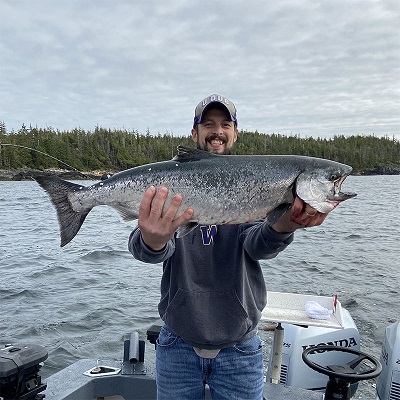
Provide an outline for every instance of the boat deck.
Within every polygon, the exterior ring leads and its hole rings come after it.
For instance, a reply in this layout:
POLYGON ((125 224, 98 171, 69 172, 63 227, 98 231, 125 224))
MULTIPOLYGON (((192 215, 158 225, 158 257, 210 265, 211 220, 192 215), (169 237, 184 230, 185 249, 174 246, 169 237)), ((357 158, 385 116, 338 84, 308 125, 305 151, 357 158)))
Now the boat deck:
MULTIPOLYGON (((98 398, 111 398, 116 399, 135 400, 156 399, 156 390, 154 370, 140 363, 136 367, 135 373, 124 373, 123 363, 116 361, 106 361, 102 360, 102 365, 123 369, 118 375, 92 377, 84 375, 85 372, 96 366, 96 360, 88 359, 83 359, 62 370, 46 379, 47 387, 45 392, 46 400, 92 400, 98 398)), ((323 400, 323 395, 319 392, 314 392, 296 388, 266 383, 264 391, 264 400, 323 400)), ((206 390, 206 399, 212 399, 208 390, 206 390)))

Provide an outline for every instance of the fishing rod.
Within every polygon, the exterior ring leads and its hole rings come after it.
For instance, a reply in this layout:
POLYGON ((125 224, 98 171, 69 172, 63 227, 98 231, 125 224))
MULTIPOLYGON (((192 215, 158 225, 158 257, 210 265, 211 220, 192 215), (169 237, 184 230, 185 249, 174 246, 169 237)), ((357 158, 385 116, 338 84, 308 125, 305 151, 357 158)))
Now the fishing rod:
POLYGON ((27 146, 15 144, 7 143, 0 143, 0 147, 3 146, 9 146, 23 148, 29 150, 34 151, 41 154, 51 158, 66 166, 85 177, 90 178, 90 176, 80 171, 74 167, 59 159, 49 154, 39 150, 27 146))

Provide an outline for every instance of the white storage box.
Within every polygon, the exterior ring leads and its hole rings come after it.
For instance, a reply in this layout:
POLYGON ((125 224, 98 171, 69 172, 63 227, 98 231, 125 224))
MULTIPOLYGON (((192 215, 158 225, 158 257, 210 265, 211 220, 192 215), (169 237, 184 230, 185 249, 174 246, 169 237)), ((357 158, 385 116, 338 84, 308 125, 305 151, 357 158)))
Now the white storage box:
POLYGON ((331 297, 288 293, 275 292, 267 291, 267 303, 262 312, 261 319, 281 323, 287 323, 306 326, 315 326, 340 329, 343 328, 342 310, 341 305, 336 296, 331 297), (330 311, 330 319, 316 319, 307 317, 305 305, 309 301, 314 301, 326 308, 330 311))

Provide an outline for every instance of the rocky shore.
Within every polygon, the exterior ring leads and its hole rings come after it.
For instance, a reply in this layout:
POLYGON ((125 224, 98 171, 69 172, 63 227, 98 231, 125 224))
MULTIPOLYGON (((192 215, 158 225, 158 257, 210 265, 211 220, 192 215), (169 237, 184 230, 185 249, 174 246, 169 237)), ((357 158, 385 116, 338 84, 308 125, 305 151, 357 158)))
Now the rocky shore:
MULTIPOLYGON (((42 171, 31 169, 0 170, 0 181, 18 181, 31 180, 38 175, 56 175, 62 179, 71 180, 102 180, 109 177, 114 173, 111 171, 98 171, 84 172, 56 169, 50 169, 42 171)), ((353 174, 359 176, 380 175, 400 175, 400 168, 381 166, 373 168, 373 169, 355 172, 353 174)))
POLYGON ((105 179, 112 175, 112 172, 108 171, 99 171, 85 172, 73 171, 57 169, 50 169, 42 171, 31 169, 17 169, 13 170, 0 170, 0 181, 21 181, 32 180, 35 176, 42 175, 56 175, 61 178, 67 180, 100 180, 105 179))
POLYGON ((400 175, 400 168, 383 166, 378 166, 374 168, 369 170, 361 171, 360 175, 400 175))

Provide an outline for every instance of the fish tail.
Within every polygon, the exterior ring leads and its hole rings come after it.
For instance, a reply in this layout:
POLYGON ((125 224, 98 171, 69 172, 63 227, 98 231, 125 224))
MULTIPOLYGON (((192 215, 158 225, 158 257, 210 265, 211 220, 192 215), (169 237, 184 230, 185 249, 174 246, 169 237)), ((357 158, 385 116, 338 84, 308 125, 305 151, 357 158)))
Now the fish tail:
POLYGON ((82 189, 82 186, 66 181, 54 176, 46 176, 35 176, 34 178, 37 182, 47 193, 56 210, 59 224, 61 241, 60 247, 62 247, 69 243, 76 235, 80 229, 86 217, 92 208, 89 209, 84 212, 76 212, 73 208, 69 199, 69 194, 75 191, 82 189))

